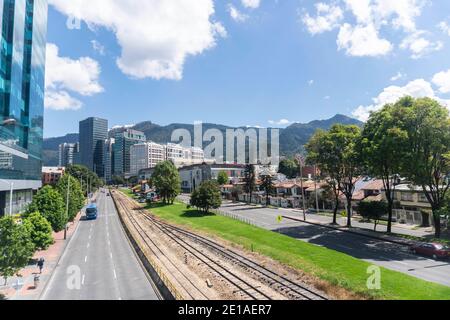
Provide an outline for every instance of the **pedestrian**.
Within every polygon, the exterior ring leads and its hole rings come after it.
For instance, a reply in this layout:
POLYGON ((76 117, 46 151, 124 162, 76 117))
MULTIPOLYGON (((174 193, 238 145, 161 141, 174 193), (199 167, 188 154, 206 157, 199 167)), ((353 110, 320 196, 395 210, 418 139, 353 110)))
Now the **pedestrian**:
POLYGON ((42 274, 42 271, 44 267, 45 260, 44 258, 40 258, 37 263, 38 269, 39 267, 40 274, 42 274))

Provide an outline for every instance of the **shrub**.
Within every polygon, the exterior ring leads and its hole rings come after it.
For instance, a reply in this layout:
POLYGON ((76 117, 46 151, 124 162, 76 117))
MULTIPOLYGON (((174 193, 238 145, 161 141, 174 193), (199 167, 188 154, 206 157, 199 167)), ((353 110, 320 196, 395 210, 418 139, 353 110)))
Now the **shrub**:
POLYGON ((47 249, 50 245, 54 243, 54 240, 52 234, 52 227, 45 217, 43 217, 39 212, 35 212, 27 216, 23 223, 29 228, 32 242, 37 250, 43 250, 47 249))

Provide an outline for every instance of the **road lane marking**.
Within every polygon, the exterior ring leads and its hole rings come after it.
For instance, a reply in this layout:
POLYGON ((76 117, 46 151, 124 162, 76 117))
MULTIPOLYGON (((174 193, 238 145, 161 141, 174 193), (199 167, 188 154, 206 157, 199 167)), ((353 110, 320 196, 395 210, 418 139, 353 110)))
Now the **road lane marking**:
POLYGON ((114 277, 117 281, 117 275, 115 269, 113 270, 114 276, 114 277))
POLYGON ((85 256, 85 264, 87 262, 88 256, 85 256))
POLYGON ((88 243, 87 246, 88 249, 90 247, 90 243, 88 243))
POLYGON ((110 254, 111 259, 113 259, 113 255, 111 251, 110 254))
POLYGON ((83 275, 82 280, 82 285, 84 285, 85 281, 85 275, 83 275))

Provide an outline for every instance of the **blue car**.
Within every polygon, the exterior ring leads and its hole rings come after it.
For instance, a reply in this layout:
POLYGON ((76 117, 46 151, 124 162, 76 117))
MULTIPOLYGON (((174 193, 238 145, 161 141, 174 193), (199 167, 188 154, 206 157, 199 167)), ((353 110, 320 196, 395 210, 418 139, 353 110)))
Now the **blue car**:
POLYGON ((86 209, 86 219, 89 220, 96 220, 98 215, 98 210, 96 204, 90 204, 86 209))

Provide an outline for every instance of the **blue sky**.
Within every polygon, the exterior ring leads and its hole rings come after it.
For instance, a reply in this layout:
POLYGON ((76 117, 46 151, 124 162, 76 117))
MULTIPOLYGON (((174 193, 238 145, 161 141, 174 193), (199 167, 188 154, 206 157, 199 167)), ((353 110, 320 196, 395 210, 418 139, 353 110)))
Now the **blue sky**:
POLYGON ((107 117, 111 126, 134 124, 147 119, 159 124, 201 121, 231 125, 286 126, 292 123, 328 118, 338 113, 365 119, 370 111, 405 94, 432 96, 449 105, 450 91, 450 2, 446 0, 423 1, 419 0, 336 0, 332 1, 266 0, 197 0, 194 6, 192 0, 95 0, 50 0, 47 60, 47 92, 45 122, 45 136, 50 137, 78 131, 78 121, 90 116, 107 117), (67 27, 68 16, 81 19, 80 29, 67 27), (365 1, 369 6, 357 6, 365 1))

